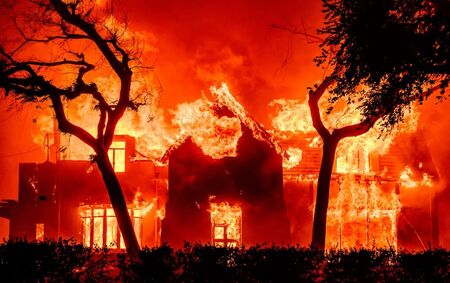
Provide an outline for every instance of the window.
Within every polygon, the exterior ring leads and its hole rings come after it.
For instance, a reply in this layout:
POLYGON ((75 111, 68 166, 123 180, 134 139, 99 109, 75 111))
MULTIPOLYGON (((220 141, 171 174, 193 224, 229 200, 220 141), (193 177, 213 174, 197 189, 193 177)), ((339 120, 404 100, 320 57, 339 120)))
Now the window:
MULTIPOLYGON (((101 247, 105 246, 113 248, 126 248, 118 226, 114 211, 110 205, 99 205, 91 206, 88 205, 80 207, 80 211, 82 223, 82 241, 85 246, 91 247, 96 246, 101 247)), ((143 216, 140 208, 129 208, 128 212, 129 212, 132 219, 139 244, 141 243, 142 220, 143 216)))
POLYGON ((45 236, 44 224, 43 223, 40 223, 36 224, 36 240, 39 241, 43 241, 45 236))
POLYGON ((212 239, 213 245, 223 247, 235 247, 241 244, 242 234, 242 212, 240 207, 236 205, 232 206, 225 202, 219 203, 212 203, 210 208, 211 212, 211 219, 212 239))
POLYGON ((336 161, 336 173, 357 173, 361 174, 370 172, 369 159, 369 151, 363 148, 359 148, 359 149, 347 151, 338 151, 336 161))
POLYGON ((114 171, 119 173, 121 172, 125 172, 126 147, 126 142, 124 141, 113 141, 110 148, 108 152, 109 159, 110 159, 114 169, 114 171))

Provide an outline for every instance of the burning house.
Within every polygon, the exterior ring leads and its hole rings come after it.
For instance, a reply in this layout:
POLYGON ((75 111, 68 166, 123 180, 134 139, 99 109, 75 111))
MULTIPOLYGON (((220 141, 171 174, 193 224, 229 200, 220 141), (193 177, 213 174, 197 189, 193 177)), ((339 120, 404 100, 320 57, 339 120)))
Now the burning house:
MULTIPOLYGON (((211 242, 218 245, 234 245, 264 243, 289 244, 289 226, 283 194, 283 178, 282 159, 269 135, 260 125, 250 118, 229 93, 225 93, 221 98, 227 99, 210 104, 200 103, 202 114, 209 113, 207 119, 212 125, 206 131, 210 136, 208 141, 198 142, 199 135, 187 135, 168 149, 162 161, 168 164, 168 177, 166 166, 159 167, 149 160, 140 159, 135 148, 135 138, 128 136, 116 136, 108 154, 120 181, 129 206, 129 211, 140 243, 151 246, 157 245, 162 241, 179 248, 184 241, 197 242, 211 242), (167 181, 169 190, 166 204, 167 181)), ((1 216, 10 219, 10 237, 27 237, 31 239, 56 238, 74 238, 88 245, 123 247, 123 242, 99 172, 91 161, 58 158, 56 163, 46 162, 42 164, 20 164, 19 201, 9 200, 2 203, 1 216)), ((71 156, 80 156, 79 149, 71 156)))
MULTIPOLYGON (((178 248, 186 241, 208 243, 220 246, 234 246, 266 243, 310 245, 314 202, 321 157, 320 140, 308 120, 307 108, 283 109, 273 118, 275 131, 269 133, 248 114, 223 85, 220 89, 212 88, 213 102, 203 98, 193 102, 181 104, 173 114, 172 123, 180 128, 179 133, 160 159, 150 159, 136 149, 140 138, 126 135, 115 136, 109 155, 123 189, 138 238, 141 245, 154 246, 164 242, 178 248)), ((430 243, 437 247, 439 239, 435 192, 438 176, 425 142, 416 129, 379 141, 377 133, 370 133, 357 139, 343 139, 338 148, 332 176, 327 231, 327 247, 334 248, 367 247, 384 247, 420 249, 430 243)), ((76 239, 88 246, 105 245, 120 248, 124 246, 100 173, 88 159, 88 153, 70 152, 70 147, 65 153, 57 154, 54 162, 19 164, 19 200, 4 200, 0 206, 0 216, 10 220, 10 236, 37 239, 62 237, 76 239)), ((56 134, 55 144, 62 144, 56 134)))
MULTIPOLYGON (((100 172, 95 168, 95 164, 88 160, 66 160, 58 158, 56 162, 32 163, 24 163, 19 165, 19 195, 18 200, 4 200, 0 207, 0 215, 10 220, 10 238, 25 237, 30 240, 55 239, 61 237, 66 239, 72 238, 88 246, 107 246, 123 248, 124 244, 100 172)), ((139 242, 146 245, 155 245, 159 244, 158 211, 158 198, 165 191, 164 169, 155 167, 152 163, 146 160, 136 160, 135 141, 133 137, 127 136, 116 136, 109 152, 114 168, 121 183, 139 242)))
POLYGON ((281 245, 290 243, 289 223, 283 193, 283 177, 282 158, 268 133, 250 117, 223 85, 221 89, 211 89, 216 96, 216 102, 208 105, 211 116, 215 116, 213 125, 209 128, 212 140, 217 139, 217 142, 209 144, 195 136, 186 135, 183 139, 168 149, 162 160, 168 160, 169 193, 165 217, 162 224, 162 241, 179 248, 184 241, 195 242, 211 242, 220 246, 251 245, 264 243, 281 245), (223 139, 231 139, 223 144, 223 139))
POLYGON ((162 224, 162 241, 177 247, 181 246, 183 241, 198 242, 213 242, 220 245, 233 245, 240 244, 253 245, 259 243, 274 243, 280 245, 289 243, 289 226, 283 194, 282 159, 273 146, 267 141, 259 141, 253 136, 251 130, 242 124, 242 135, 238 141, 236 149, 237 153, 235 157, 224 157, 218 160, 206 155, 190 139, 186 139, 180 146, 171 150, 169 160, 169 195, 166 207, 166 215, 162 224))
MULTIPOLYGON (((391 247, 395 248, 422 249, 429 245, 438 246, 438 217, 436 209, 435 186, 437 173, 424 140, 419 134, 404 135, 391 145, 386 153, 380 154, 376 151, 369 151, 361 146, 338 151, 335 162, 330 187, 330 201, 327 220, 327 247, 332 248, 391 247)), ((286 146, 300 146, 303 150, 302 154, 303 158, 299 165, 284 170, 284 188, 291 221, 292 241, 304 245, 309 244, 312 227, 313 210, 317 177, 322 153, 319 145, 315 145, 316 133, 309 133, 289 141, 286 146), (295 215, 306 215, 303 219, 292 217, 295 215)))

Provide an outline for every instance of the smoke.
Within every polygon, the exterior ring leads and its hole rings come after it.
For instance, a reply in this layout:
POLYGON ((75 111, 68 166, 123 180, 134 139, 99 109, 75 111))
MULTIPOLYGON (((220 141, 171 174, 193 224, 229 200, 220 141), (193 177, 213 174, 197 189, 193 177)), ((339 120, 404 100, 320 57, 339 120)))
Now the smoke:
POLYGON ((322 71, 314 66, 312 60, 319 52, 318 46, 307 43, 305 39, 270 27, 274 24, 304 27, 306 31, 313 33, 322 24, 321 1, 285 1, 281 4, 277 1, 167 1, 155 0, 145 1, 127 1, 126 10, 130 20, 130 29, 149 32, 155 35, 158 52, 155 57, 156 72, 162 84, 161 107, 174 109, 180 102, 193 101, 199 98, 199 94, 217 81, 225 81, 240 103, 261 123, 270 126, 270 121, 267 114, 269 101, 278 98, 297 98, 306 94, 306 87, 322 77, 322 71))

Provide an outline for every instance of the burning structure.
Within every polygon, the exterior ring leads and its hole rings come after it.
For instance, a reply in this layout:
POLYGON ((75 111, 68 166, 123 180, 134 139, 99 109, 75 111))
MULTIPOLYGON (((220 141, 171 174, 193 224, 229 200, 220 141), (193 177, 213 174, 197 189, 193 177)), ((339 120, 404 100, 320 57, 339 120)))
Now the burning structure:
MULTIPOLYGON (((62 160, 58 158, 56 162, 32 163, 24 163, 19 165, 19 200, 7 200, 2 202, 0 209, 0 216, 10 219, 10 238, 25 237, 31 240, 42 239, 73 238, 87 246, 106 246, 123 248, 124 244, 118 228, 113 209, 110 204, 102 178, 94 164, 88 160, 62 160)), ((139 242, 146 245, 157 245, 159 240, 157 208, 161 206, 157 201, 159 195, 164 193, 164 169, 154 167, 152 163, 146 160, 136 160, 136 154, 134 146, 134 138, 129 136, 116 136, 109 153, 119 179, 122 185, 139 242)))
MULTIPOLYGON (((179 247, 185 242, 210 242, 219 246, 251 245, 259 243, 292 244, 308 245, 310 241, 315 189, 321 156, 320 140, 308 124, 308 114, 298 117, 287 115, 289 121, 299 121, 303 123, 293 130, 280 120, 281 114, 274 118, 276 131, 270 134, 251 118, 224 85, 218 89, 212 88, 214 103, 203 99, 180 105, 172 120, 181 130, 181 135, 166 151, 161 160, 150 160, 135 150, 138 142, 132 136, 116 136, 109 154, 125 193, 136 232, 141 244, 151 246, 166 242, 175 247, 179 247), (158 162, 165 166, 154 166, 158 162)), ((423 248, 428 242, 438 246, 436 202, 434 195, 437 174, 423 138, 416 131, 403 135, 398 143, 396 139, 376 141, 373 134, 340 145, 334 166, 328 215, 327 246, 340 248, 365 247, 423 248), (380 149, 379 143, 390 144, 380 149)), ((57 158, 55 163, 20 164, 19 199, 3 201, 0 208, 0 216, 10 219, 10 237, 26 236, 30 239, 73 237, 87 245, 123 247, 121 237, 99 173, 88 160, 57 158)))
POLYGON ((268 243, 285 244, 289 243, 289 227, 283 195, 282 158, 270 144, 255 139, 250 130, 243 125, 242 135, 237 144, 237 156, 215 159, 203 153, 189 138, 177 148, 171 151, 169 161, 169 196, 166 208, 166 217, 163 221, 162 228, 162 241, 178 247, 186 240, 192 242, 198 241, 207 242, 211 240, 216 243, 226 244, 226 240, 232 240, 233 244, 244 243, 249 245, 259 243, 268 243), (186 215, 190 221, 185 220, 186 215), (209 223, 211 220, 211 232, 209 223))
POLYGON ((213 139, 222 140, 230 136, 233 142, 223 144, 219 142, 209 145, 195 137, 187 136, 168 150, 162 160, 168 160, 169 168, 169 195, 166 207, 166 216, 162 224, 162 240, 178 248, 185 241, 195 242, 200 241, 226 245, 268 243, 289 244, 289 225, 283 193, 283 179, 282 158, 267 132, 259 124, 249 117, 243 108, 232 97, 225 85, 220 89, 211 89, 216 98, 216 102, 208 106, 218 119, 212 130, 213 139), (185 221, 187 215, 190 221, 185 221))
MULTIPOLYGON (((437 173, 423 138, 416 133, 403 136, 391 145, 386 153, 380 154, 376 151, 369 151, 363 147, 349 148, 337 152, 330 187, 330 203, 328 212, 326 244, 330 248, 358 248, 385 247, 417 249, 425 248, 427 243, 438 246, 438 224, 435 194, 435 184, 437 173), (421 199, 429 200, 420 203, 416 200, 421 199), (413 154, 411 148, 415 149, 413 154)), ((305 245, 309 244, 312 227, 313 209, 317 176, 321 158, 321 149, 313 142, 316 138, 314 133, 309 133, 290 141, 286 145, 294 144, 302 148, 304 157, 300 165, 284 170, 285 191, 291 221, 292 241, 305 245), (304 215, 309 220, 295 218, 294 215, 304 215)))

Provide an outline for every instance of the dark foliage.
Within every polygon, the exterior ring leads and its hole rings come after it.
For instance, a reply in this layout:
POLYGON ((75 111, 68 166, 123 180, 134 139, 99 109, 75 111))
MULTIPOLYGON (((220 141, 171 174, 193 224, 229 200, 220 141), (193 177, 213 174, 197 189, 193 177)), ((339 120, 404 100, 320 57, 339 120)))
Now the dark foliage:
POLYGON ((108 256, 108 249, 97 249, 93 250, 85 247, 71 240, 48 241, 38 242, 30 242, 20 239, 15 240, 10 240, 0 245, 0 271, 1 277, 0 281, 5 282, 98 282, 108 281, 110 277, 109 271, 107 267, 111 266, 111 260, 108 256))
POLYGON ((322 45, 322 55, 315 59, 318 64, 332 68, 332 77, 338 82, 333 90, 334 100, 345 96, 351 103, 362 98, 362 111, 368 117, 378 117, 383 111, 385 125, 392 125, 403 118, 403 111, 413 101, 421 102, 429 96, 432 88, 441 89, 440 93, 435 96, 441 100, 450 78, 450 8, 450 2, 438 0, 341 0, 337 1, 323 0, 324 13, 326 17, 325 27, 318 32, 327 36, 322 45))
POLYGON ((0 272, 3 282, 450 282, 449 270, 450 254, 447 250, 430 250, 413 253, 390 250, 370 250, 330 251, 325 253, 315 250, 296 247, 262 247, 238 248, 220 248, 207 245, 185 245, 184 249, 176 251, 166 245, 156 248, 144 248, 136 255, 105 249, 92 250, 72 241, 61 241, 29 242, 18 240, 8 241, 0 245, 0 272))

